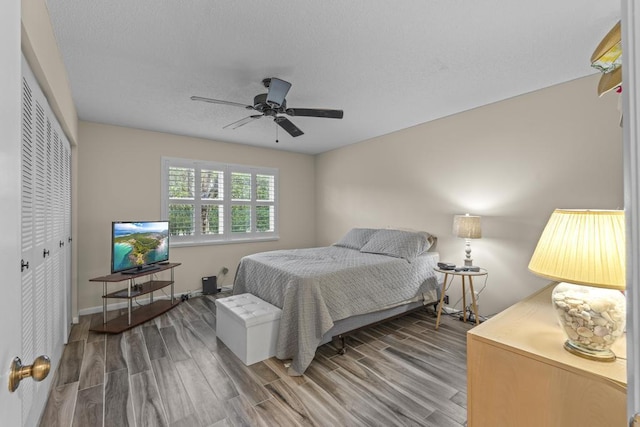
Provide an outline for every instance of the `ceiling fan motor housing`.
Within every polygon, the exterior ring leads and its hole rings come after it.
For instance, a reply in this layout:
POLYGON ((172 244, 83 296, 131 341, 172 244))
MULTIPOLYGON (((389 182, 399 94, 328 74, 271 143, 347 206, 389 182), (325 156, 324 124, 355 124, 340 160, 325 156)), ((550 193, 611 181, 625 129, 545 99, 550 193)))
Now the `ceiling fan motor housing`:
POLYGON ((275 116, 276 114, 280 114, 285 113, 286 107, 286 100, 283 100, 282 105, 276 108, 273 107, 266 102, 267 96, 268 94, 265 93, 254 96, 253 109, 262 113, 269 116, 275 116))
POLYGON ((267 95, 268 94, 264 93, 263 94, 259 94, 254 97, 253 108, 258 111, 263 111, 266 106, 267 108, 266 99, 267 95))

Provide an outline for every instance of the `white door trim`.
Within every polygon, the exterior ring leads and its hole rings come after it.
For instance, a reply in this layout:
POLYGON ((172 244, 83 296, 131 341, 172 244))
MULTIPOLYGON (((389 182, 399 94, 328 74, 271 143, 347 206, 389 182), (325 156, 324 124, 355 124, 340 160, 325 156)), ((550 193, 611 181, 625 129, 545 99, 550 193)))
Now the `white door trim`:
POLYGON ((624 185, 626 221, 627 267, 627 284, 626 288, 627 304, 627 407, 628 419, 632 419, 633 415, 640 411, 640 354, 636 348, 637 334, 640 330, 640 262, 636 261, 640 258, 640 152, 639 139, 640 109, 638 92, 640 80, 638 76, 640 56, 640 11, 635 0, 622 0, 622 7, 623 75, 622 97, 623 103, 624 185))
POLYGON ((21 291, 20 252, 21 156, 21 80, 21 40, 20 31, 21 5, 19 1, 11 0, 3 4, 0 16, 0 57, 2 61, 0 68, 0 142, 0 204, 0 223, 4 224, 2 236, 0 240, 0 270, 2 274, 2 298, 0 298, 0 311, 2 318, 0 325, 0 412, 2 425, 22 426, 22 396, 20 392, 10 393, 8 389, 8 374, 11 360, 22 353, 21 326, 21 291))

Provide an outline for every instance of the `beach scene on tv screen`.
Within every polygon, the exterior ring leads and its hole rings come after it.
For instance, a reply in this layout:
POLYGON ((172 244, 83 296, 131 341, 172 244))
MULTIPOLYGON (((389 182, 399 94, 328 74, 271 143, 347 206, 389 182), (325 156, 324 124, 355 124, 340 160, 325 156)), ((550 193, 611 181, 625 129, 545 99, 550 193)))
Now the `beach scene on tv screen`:
POLYGON ((113 235, 113 270, 118 271, 166 260, 168 259, 168 226, 167 222, 146 222, 142 223, 114 223, 113 235))

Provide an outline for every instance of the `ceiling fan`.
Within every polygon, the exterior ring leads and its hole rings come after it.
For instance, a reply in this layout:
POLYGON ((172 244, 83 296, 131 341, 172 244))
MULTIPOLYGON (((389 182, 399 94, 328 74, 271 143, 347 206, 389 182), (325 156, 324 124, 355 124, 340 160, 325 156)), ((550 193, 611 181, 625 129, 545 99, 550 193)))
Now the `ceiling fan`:
POLYGON ((196 96, 191 96, 191 100, 218 104, 235 106, 257 111, 261 114, 251 115, 235 122, 229 124, 223 127, 235 129, 262 117, 272 117, 275 122, 293 137, 296 137, 305 134, 283 114, 293 117, 297 116, 342 119, 343 115, 343 110, 306 108, 287 108, 286 96, 292 84, 274 77, 263 79, 262 83, 268 89, 267 93, 258 94, 254 98, 253 105, 247 105, 239 103, 196 96))

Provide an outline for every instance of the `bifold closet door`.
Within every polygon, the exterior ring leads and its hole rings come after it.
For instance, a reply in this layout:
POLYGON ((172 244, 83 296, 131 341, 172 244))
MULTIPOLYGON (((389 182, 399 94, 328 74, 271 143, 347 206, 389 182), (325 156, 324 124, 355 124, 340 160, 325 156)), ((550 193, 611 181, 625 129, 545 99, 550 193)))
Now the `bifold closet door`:
MULTIPOLYGON (((70 187, 70 146, 24 58, 23 59, 22 132, 21 211, 21 239, 22 261, 21 297, 22 313, 22 357, 29 363, 42 353, 51 357, 51 373, 57 368, 64 345, 67 340, 71 320, 69 316, 70 286, 70 229, 71 208, 70 187)), ((44 405, 54 375, 52 374, 42 382, 26 381, 21 382, 23 424, 28 425, 36 423, 44 405)))

